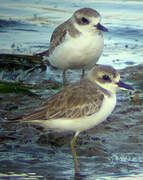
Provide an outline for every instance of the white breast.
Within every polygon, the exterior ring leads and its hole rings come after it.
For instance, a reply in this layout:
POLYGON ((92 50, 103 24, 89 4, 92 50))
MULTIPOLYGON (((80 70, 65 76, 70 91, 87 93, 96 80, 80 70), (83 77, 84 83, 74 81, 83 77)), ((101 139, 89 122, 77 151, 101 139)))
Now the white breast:
POLYGON ((51 64, 61 69, 79 69, 83 67, 85 68, 89 68, 93 66, 97 61, 101 54, 103 49, 103 38, 101 34, 95 33, 94 35, 92 34, 86 33, 74 38, 69 35, 67 35, 65 41, 60 45, 56 47, 52 54, 48 58, 51 64))

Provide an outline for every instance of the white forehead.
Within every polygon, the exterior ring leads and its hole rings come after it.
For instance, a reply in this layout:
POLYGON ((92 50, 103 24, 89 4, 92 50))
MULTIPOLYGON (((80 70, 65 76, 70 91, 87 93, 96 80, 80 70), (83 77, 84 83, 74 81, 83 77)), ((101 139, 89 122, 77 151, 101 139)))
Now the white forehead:
POLYGON ((101 21, 101 17, 99 16, 97 17, 89 17, 90 23, 93 24, 97 24, 101 21))
POLYGON ((90 17, 84 16, 85 18, 89 20, 89 24, 85 25, 78 24, 75 19, 73 22, 74 24, 75 22, 75 25, 85 28, 89 26, 91 26, 91 27, 95 25, 96 25, 101 22, 101 17, 90 17))
POLYGON ((93 33, 91 34, 96 33, 94 32, 99 30, 96 27, 97 24, 100 23, 101 19, 101 17, 99 13, 95 10, 90 8, 82 8, 84 9, 80 9, 75 12, 72 17, 72 21, 76 29, 77 29, 81 32, 84 32, 84 34, 89 33, 93 33), (85 24, 87 23, 83 24, 85 23, 81 20, 84 19, 88 21, 90 23, 85 24))
POLYGON ((113 68, 109 66, 101 65, 103 66, 99 65, 101 66, 97 65, 96 65, 89 71, 89 75, 94 77, 95 79, 103 76, 104 75, 108 75, 112 81, 117 82, 118 82, 120 78, 120 74, 113 68))

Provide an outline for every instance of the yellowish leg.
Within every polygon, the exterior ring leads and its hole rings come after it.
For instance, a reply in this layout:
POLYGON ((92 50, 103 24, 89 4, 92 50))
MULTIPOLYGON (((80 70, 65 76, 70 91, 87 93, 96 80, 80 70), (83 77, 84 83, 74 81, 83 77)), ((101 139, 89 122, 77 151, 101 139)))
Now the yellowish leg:
POLYGON ((72 156, 73 156, 74 164, 75 174, 78 173, 78 163, 76 153, 75 146, 74 148, 76 140, 76 139, 79 133, 80 132, 76 132, 75 135, 71 141, 70 146, 71 146, 72 156))

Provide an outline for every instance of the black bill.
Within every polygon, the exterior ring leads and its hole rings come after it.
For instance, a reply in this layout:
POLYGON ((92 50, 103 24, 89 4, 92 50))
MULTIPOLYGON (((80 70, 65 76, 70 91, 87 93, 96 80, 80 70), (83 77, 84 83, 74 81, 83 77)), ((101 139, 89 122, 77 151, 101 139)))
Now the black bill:
POLYGON ((117 84, 119 87, 125 89, 130 90, 134 90, 132 87, 126 84, 121 81, 120 80, 117 84))
POLYGON ((108 29, 99 23, 98 23, 96 27, 98 27, 96 28, 102 31, 108 32, 108 29))

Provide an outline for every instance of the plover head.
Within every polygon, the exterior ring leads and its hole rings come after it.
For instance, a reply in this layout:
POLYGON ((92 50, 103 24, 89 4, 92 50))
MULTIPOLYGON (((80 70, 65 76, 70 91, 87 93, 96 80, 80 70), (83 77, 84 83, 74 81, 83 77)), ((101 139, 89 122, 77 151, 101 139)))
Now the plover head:
POLYGON ((101 18, 100 14, 95 10, 90 8, 83 8, 81 9, 80 9, 76 11, 75 12, 72 17, 72 20, 76 28, 81 32, 93 32, 108 31, 107 28, 106 28, 100 24, 101 18))
POLYGON ((101 87, 111 92, 115 93, 117 88, 125 89, 129 90, 133 90, 133 88, 126 84, 125 84, 121 81, 120 80, 120 75, 115 69, 110 66, 102 65, 103 66, 97 65, 95 65, 88 74, 87 76, 89 80, 93 81, 101 87))

